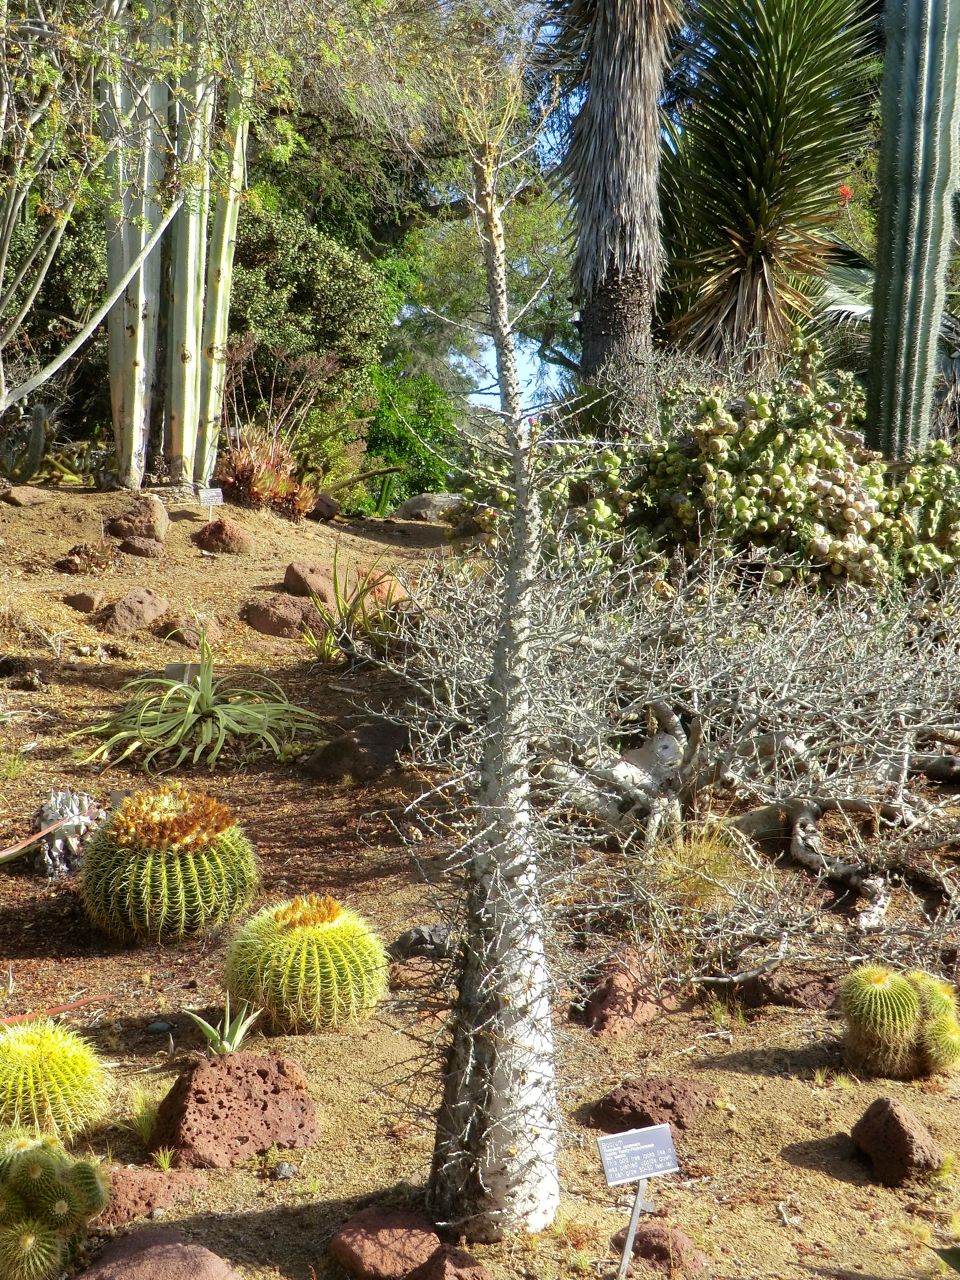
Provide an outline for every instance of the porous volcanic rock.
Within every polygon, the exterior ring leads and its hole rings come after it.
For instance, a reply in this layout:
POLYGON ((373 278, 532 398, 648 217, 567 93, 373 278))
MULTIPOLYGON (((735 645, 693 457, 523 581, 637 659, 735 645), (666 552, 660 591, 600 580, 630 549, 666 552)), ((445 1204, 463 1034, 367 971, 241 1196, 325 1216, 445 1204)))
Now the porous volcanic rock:
POLYGON ((99 611, 104 605, 106 601, 105 593, 98 590, 69 593, 63 597, 63 603, 81 613, 93 613, 99 611))
POLYGON ((127 635, 149 627, 165 615, 170 607, 170 601, 147 587, 138 587, 132 589, 112 605, 108 609, 100 624, 103 631, 111 635, 127 635))
POLYGON ((164 557, 165 551, 163 544, 155 539, 146 537, 130 537, 124 539, 120 544, 119 549, 122 553, 145 558, 160 559, 164 557))
MULTIPOLYGON (((703 1276, 707 1274, 707 1259, 684 1232, 661 1219, 651 1219, 638 1225, 632 1248, 633 1255, 639 1265, 631 1267, 630 1274, 651 1275, 664 1274, 670 1277, 703 1276)), ((612 1237, 611 1244, 622 1254, 627 1232, 625 1228, 612 1237)))
POLYGON ((208 521, 191 535, 193 541, 201 550, 221 554, 247 554, 253 550, 254 538, 235 521, 227 517, 221 517, 211 521, 208 521))
POLYGON ((2 494, 3 501, 17 508, 31 508, 47 502, 50 496, 46 491, 30 486, 12 486, 2 494))
POLYGON ((241 1280, 239 1274, 217 1255, 203 1247, 188 1241, 181 1233, 170 1228, 147 1227, 112 1240, 94 1264, 79 1275, 78 1280, 241 1280))
POLYGON ((490 1272, 475 1258, 465 1250, 447 1245, 441 1245, 428 1260, 408 1274, 407 1280, 489 1280, 490 1272))
POLYGON ((657 994, 656 985, 650 972, 635 949, 629 947, 603 964, 599 972, 598 979, 585 1004, 583 1011, 583 1020, 597 1036, 620 1038, 628 1035, 677 1006, 670 997, 662 998, 657 994))
POLYGON ((106 527, 108 533, 112 536, 124 539, 149 539, 163 543, 169 528, 169 516, 163 504, 156 496, 149 494, 142 494, 123 512, 109 520, 106 527))
POLYGON ((318 521, 329 521, 340 513, 341 507, 339 503, 328 494, 319 494, 312 509, 307 514, 307 518, 318 521))
POLYGON ((331 1240, 329 1250, 333 1257, 354 1275, 369 1280, 403 1280, 430 1260, 441 1247, 441 1242, 431 1221, 413 1212, 378 1208, 374 1206, 360 1212, 345 1223, 331 1240))
POLYGON ((325 604, 333 605, 335 601, 335 593, 332 572, 323 566, 302 561, 289 563, 284 574, 284 587, 290 594, 300 597, 318 596, 325 604))
POLYGON ((209 643, 214 644, 222 637, 222 629, 217 619, 209 615, 198 615, 174 614, 167 617, 154 628, 154 633, 161 639, 195 650, 199 648, 201 635, 205 635, 209 643))
POLYGON ((768 1005, 797 1008, 818 1011, 826 1011, 832 1007, 836 998, 837 980, 829 975, 813 973, 802 973, 791 975, 780 972, 756 975, 741 984, 738 992, 741 1003, 746 1007, 753 1008, 768 1005))
POLYGON ((273 594, 251 599, 241 607, 240 617, 252 628, 262 634, 282 638, 296 638, 301 636, 305 627, 309 627, 316 633, 322 630, 324 624, 312 601, 304 598, 278 594, 273 594))
POLYGON ((873 1102, 853 1127, 851 1136, 856 1147, 871 1159, 875 1175, 886 1186, 899 1186, 917 1176, 939 1169, 943 1163, 944 1153, 921 1120, 906 1106, 887 1097, 879 1097, 873 1102))
POLYGON ((597 1101, 591 1109, 590 1116, 592 1124, 611 1133, 652 1125, 669 1123, 676 1129, 686 1130, 691 1127, 705 1107, 714 1099, 712 1094, 691 1081, 673 1076, 652 1076, 641 1080, 628 1080, 597 1101))
POLYGON ((110 1165, 107 1171, 110 1181, 110 1199, 106 1209, 96 1219, 97 1228, 117 1228, 139 1217, 144 1217, 158 1209, 165 1209, 185 1199, 203 1184, 204 1176, 192 1170, 179 1170, 163 1171, 132 1166, 110 1165))
POLYGON ((174 1164, 179 1167, 229 1168, 249 1156, 266 1152, 270 1147, 295 1148, 309 1146, 319 1135, 315 1109, 302 1068, 292 1060, 237 1053, 200 1062, 184 1070, 160 1104, 150 1144, 152 1151, 166 1146, 175 1149, 174 1164))
POLYGON ((313 778, 324 782, 369 781, 380 777, 396 767, 398 753, 409 746, 409 733, 404 728, 385 721, 376 721, 331 739, 302 762, 303 769, 313 778))

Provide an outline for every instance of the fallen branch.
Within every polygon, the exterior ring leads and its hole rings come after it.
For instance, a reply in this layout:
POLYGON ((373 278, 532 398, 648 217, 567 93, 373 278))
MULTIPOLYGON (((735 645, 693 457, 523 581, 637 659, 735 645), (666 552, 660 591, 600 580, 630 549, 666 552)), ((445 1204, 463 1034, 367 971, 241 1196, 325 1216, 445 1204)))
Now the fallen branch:
POLYGON ((13 860, 21 854, 28 848, 39 841, 42 837, 75 821, 75 817, 68 817, 48 826, 18 842, 0 851, 0 864, 13 860))

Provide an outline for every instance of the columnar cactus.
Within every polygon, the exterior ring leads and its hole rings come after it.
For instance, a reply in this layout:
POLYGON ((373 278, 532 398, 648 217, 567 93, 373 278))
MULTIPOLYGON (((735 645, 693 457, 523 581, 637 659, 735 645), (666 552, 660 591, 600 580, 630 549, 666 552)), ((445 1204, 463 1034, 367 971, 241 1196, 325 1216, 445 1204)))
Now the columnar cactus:
POLYGON ((108 1085, 107 1071, 92 1048, 76 1034, 48 1019, 37 1019, 0 1029, 0 1125, 66 1136, 80 1132, 100 1117, 105 1109, 108 1085))
POLYGON ((22 1138, 0 1146, 0 1274, 7 1280, 46 1280, 61 1269, 71 1242, 82 1233, 89 1221, 103 1210, 109 1197, 107 1183, 98 1165, 88 1161, 74 1161, 54 1142, 22 1138))
POLYGON ((105 932, 120 939, 179 939, 206 934, 248 907, 258 883, 255 850, 237 825, 231 809, 207 795, 187 793, 182 786, 175 785, 129 795, 99 828, 89 846, 83 863, 81 887, 84 904, 92 921, 105 932))
POLYGON ((886 0, 886 46, 882 104, 882 133, 878 178, 880 197, 869 382, 867 443, 897 460, 923 447, 928 439, 938 341, 952 244, 952 199, 957 190, 960 150, 960 0, 886 0))
POLYGON ((851 1067, 866 1074, 894 1078, 912 1078, 919 1075, 949 1073, 960 1067, 960 1028, 955 990, 952 986, 923 971, 898 974, 883 966, 863 966, 849 974, 840 987, 840 1006, 846 1022, 846 1055, 851 1067))
POLYGON ((383 944, 363 919, 331 898, 312 895, 263 909, 240 929, 229 948, 226 961, 226 985, 232 998, 262 1009, 265 1022, 275 1030, 295 1032, 334 1028, 347 1021, 356 1021, 368 1016, 387 989, 387 957, 383 944))

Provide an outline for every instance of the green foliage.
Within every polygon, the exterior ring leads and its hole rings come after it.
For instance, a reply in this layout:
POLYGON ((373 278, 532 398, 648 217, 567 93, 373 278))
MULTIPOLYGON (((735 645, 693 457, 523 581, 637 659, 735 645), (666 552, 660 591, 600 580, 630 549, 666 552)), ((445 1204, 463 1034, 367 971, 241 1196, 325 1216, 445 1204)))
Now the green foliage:
POLYGON ((869 384, 868 442, 892 458, 902 458, 924 446, 929 437, 938 346, 953 239, 953 210, 960 159, 960 66, 956 57, 960 39, 960 0, 946 0, 935 6, 902 0, 887 0, 881 143, 878 172, 880 206, 869 384))
POLYGON ((367 1017, 387 990, 387 956, 383 945, 364 920, 329 897, 312 895, 265 908, 240 928, 229 947, 226 962, 226 985, 235 998, 263 1008, 265 1020, 276 1031, 297 1032, 332 1028, 367 1017))
POLYGON ((0 1272, 6 1280, 46 1280, 60 1270, 69 1246, 81 1236, 89 1221, 103 1210, 109 1198, 109 1189, 99 1166, 89 1161, 75 1161, 56 1144, 21 1139, 0 1145, 0 1272))
POLYGON ((211 797, 187 792, 181 786, 171 786, 127 796, 98 829, 88 845, 82 867, 81 892, 87 914, 100 929, 114 937, 158 940, 202 936, 222 926, 249 905, 258 884, 256 857, 251 844, 236 823, 231 810, 211 797))
POLYGON ((956 992, 950 985, 921 970, 899 974, 883 966, 873 965, 856 969, 846 977, 840 987, 840 1005, 846 1024, 846 1055, 851 1067, 866 1074, 897 1078, 912 1078, 918 1075, 950 1073, 960 1067, 960 1023, 957 1015, 956 992))
POLYGON ((823 233, 835 221, 839 188, 859 145, 864 31, 860 0, 698 0, 694 16, 698 39, 689 81, 690 101, 663 156, 661 194, 668 273, 661 313, 700 354, 728 359, 748 354, 769 369, 788 346, 792 323, 809 309, 811 278, 821 275, 831 249, 823 233))
POLYGON ((208 1052, 214 1056, 225 1056, 239 1050, 262 1011, 258 1009, 248 1014, 248 1006, 244 1003, 239 1013, 231 1020, 230 997, 227 993, 223 1018, 218 1025, 214 1026, 191 1011, 183 1011, 200 1030, 207 1044, 208 1052))
POLYGON ((32 1131, 68 1136, 81 1132, 101 1116, 105 1106, 108 1087, 108 1073, 94 1051, 76 1034, 48 1019, 36 1019, 0 1029, 0 1125, 32 1131))
POLYGON ((34 414, 2 429, 0 433, 0 476, 15 483, 27 483, 35 478, 41 466, 47 443, 47 434, 45 421, 41 416, 34 414))
POLYGON ((367 428, 366 450, 369 467, 381 464, 402 467, 402 471, 392 479, 387 506, 394 506, 415 494, 444 490, 449 482, 449 460, 454 450, 458 424, 453 398, 426 374, 407 376, 396 363, 374 370, 373 381, 380 402, 367 428))
POLYGON ((335 549, 332 566, 333 602, 327 603, 314 594, 312 600, 322 623, 315 631, 307 626, 302 637, 317 660, 325 664, 336 664, 348 656, 359 657, 363 649, 372 648, 383 655, 397 631, 395 609, 408 595, 394 575, 373 566, 369 569, 339 570, 339 550, 335 549))
POLYGON ((137 678, 123 686, 134 695, 120 711, 105 721, 75 735, 90 733, 107 739, 83 761, 110 760, 118 749, 117 762, 135 755, 143 755, 143 767, 148 771, 155 760, 166 760, 166 769, 175 769, 189 757, 194 765, 204 756, 211 767, 226 746, 242 746, 261 751, 269 749, 278 759, 282 754, 282 743, 298 735, 315 735, 319 721, 316 715, 289 702, 278 684, 262 676, 260 690, 247 689, 229 677, 214 678, 213 654, 204 636, 200 642, 199 670, 195 678, 178 680, 151 676, 137 678))

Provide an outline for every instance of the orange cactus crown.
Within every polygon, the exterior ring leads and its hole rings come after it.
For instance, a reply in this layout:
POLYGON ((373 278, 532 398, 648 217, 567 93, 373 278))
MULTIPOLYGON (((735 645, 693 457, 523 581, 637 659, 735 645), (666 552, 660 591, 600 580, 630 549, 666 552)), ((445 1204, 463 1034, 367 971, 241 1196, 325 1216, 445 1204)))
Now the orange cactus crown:
POLYGON ((332 923, 343 914, 343 906, 331 896, 311 894, 304 897, 297 896, 291 902, 276 910, 273 917, 279 925, 292 929, 332 923))
POLYGON ((235 816, 228 806, 204 793, 190 793, 180 784, 170 784, 155 790, 135 793, 122 801, 113 818, 112 831, 114 842, 121 847, 151 847, 169 849, 180 847, 201 848, 212 843, 225 831, 235 825, 235 816))

